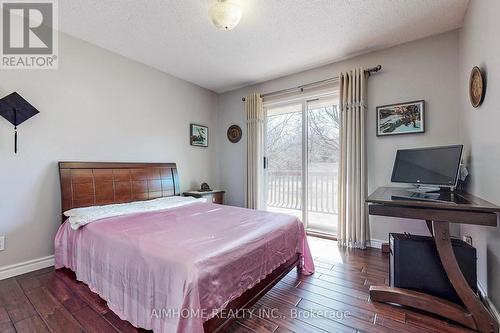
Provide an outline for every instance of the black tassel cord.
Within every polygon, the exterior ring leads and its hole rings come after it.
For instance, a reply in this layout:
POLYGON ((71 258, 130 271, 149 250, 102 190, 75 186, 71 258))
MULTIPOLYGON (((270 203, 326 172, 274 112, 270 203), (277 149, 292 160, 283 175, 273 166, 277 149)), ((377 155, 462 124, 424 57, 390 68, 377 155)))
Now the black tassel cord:
POLYGON ((16 155, 17 153, 17 109, 14 108, 14 121, 15 125, 14 130, 15 130, 14 137, 14 151, 16 155))
POLYGON ((15 126, 14 141, 14 151, 16 155, 17 153, 17 143, 18 139, 17 134, 17 126, 15 126))

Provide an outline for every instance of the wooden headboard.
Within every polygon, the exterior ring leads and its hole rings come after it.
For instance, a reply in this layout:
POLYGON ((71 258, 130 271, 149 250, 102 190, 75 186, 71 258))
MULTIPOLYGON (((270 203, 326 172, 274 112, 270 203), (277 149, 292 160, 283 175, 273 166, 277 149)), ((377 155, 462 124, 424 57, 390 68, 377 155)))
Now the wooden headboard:
POLYGON ((100 205, 122 203, 180 195, 178 172, 175 163, 125 163, 103 162, 59 162, 59 167, 61 190, 62 213, 68 209, 100 205))

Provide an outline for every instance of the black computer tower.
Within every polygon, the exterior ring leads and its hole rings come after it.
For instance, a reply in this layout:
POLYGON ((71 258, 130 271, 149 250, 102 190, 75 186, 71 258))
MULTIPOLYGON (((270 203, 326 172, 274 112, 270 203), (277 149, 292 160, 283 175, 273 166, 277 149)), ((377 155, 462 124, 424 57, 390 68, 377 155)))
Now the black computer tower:
MULTIPOLYGON (((452 286, 445 272, 438 255, 436 246, 432 237, 420 236, 405 234, 390 233, 390 283, 391 287, 405 288, 429 294, 460 304, 462 303, 452 286)), ((456 239, 452 239, 452 246, 460 268, 469 285, 473 291, 477 293, 476 249, 463 241, 456 239)))

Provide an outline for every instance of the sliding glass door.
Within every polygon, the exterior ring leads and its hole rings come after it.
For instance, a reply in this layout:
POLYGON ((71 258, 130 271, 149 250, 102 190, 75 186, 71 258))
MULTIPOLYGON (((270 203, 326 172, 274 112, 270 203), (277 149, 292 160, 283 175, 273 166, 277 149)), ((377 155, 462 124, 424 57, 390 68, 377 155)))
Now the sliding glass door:
POLYGON ((303 220, 309 232, 335 236, 337 232, 337 176, 339 149, 339 122, 337 108, 337 99, 333 96, 325 96, 311 100, 303 100, 266 107, 265 156, 265 193, 266 209, 275 212, 281 212, 297 216, 303 220))

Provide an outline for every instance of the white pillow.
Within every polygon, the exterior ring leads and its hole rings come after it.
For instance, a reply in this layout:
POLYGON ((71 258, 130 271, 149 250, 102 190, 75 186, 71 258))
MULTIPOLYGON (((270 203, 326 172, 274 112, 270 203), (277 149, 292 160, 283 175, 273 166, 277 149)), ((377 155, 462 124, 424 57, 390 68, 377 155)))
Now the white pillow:
POLYGON ((199 198, 174 196, 172 197, 166 197, 145 201, 139 201, 127 203, 79 208, 72 209, 64 212, 65 216, 69 217, 69 222, 73 230, 76 230, 82 226, 100 219, 111 217, 144 212, 154 211, 173 208, 182 206, 198 202, 206 202, 206 198, 199 198))

